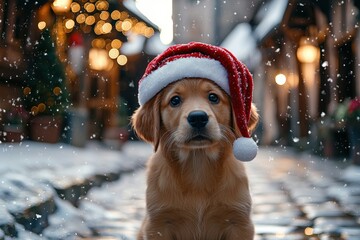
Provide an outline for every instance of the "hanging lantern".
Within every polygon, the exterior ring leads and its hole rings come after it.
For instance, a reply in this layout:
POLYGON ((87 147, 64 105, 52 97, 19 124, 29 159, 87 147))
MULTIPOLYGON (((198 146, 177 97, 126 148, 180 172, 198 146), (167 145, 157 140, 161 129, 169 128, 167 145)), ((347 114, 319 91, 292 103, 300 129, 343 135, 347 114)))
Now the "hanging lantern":
POLYGON ((320 54, 320 49, 313 43, 315 42, 307 39, 309 38, 302 38, 300 42, 300 45, 297 51, 297 57, 300 62, 305 63, 312 63, 319 60, 320 54))

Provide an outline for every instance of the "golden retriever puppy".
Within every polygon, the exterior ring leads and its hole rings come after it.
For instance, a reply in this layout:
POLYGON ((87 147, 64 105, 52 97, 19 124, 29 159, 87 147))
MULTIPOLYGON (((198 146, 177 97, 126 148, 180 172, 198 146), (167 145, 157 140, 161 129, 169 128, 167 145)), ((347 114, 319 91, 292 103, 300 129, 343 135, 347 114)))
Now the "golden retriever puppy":
MULTIPOLYGON (((254 228, 250 217, 251 205, 247 176, 242 162, 236 159, 232 152, 232 142, 241 135, 235 121, 230 97, 212 81, 201 78, 186 78, 170 84, 143 105, 133 114, 132 121, 133 127, 140 138, 154 145, 155 153, 149 158, 146 198, 146 215, 138 235, 138 240, 153 240, 157 239, 174 240, 250 240, 254 238, 254 228)), ((248 124, 249 132, 254 128, 258 120, 258 116, 255 106, 251 104, 251 116, 248 124)))

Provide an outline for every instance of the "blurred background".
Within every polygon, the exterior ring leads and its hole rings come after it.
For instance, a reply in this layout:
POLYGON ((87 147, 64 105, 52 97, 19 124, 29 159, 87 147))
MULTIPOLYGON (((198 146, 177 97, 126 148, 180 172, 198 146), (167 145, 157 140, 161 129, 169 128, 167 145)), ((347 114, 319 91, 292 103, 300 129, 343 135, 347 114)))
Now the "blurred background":
POLYGON ((255 82, 254 100, 262 117, 256 136, 260 144, 272 144, 296 146, 300 149, 310 149, 322 155, 347 157, 350 153, 349 127, 345 109, 351 99, 355 99, 360 93, 359 1, 351 0, 316 1, 296 0, 231 1, 225 0, 183 0, 179 1, 163 0, 99 0, 11 1, 1 0, 0 5, 0 96, 0 129, 3 141, 19 141, 26 139, 46 141, 44 134, 35 137, 35 126, 61 120, 54 129, 59 136, 52 135, 50 142, 62 141, 83 147, 89 139, 97 139, 117 146, 120 135, 123 141, 134 136, 128 126, 129 117, 137 106, 137 83, 149 61, 172 44, 200 41, 222 46, 230 50, 250 68, 255 82), (42 124, 39 118, 50 117, 42 124))

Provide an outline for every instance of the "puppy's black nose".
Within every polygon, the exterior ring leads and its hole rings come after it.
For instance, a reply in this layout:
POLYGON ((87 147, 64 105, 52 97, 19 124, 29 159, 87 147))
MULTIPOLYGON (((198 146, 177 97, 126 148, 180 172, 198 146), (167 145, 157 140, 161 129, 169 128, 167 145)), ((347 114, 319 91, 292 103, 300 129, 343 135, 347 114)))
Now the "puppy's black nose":
POLYGON ((190 112, 187 118, 188 123, 194 128, 200 129, 204 127, 205 127, 208 122, 208 118, 209 120, 207 113, 203 111, 193 111, 191 112, 190 112))

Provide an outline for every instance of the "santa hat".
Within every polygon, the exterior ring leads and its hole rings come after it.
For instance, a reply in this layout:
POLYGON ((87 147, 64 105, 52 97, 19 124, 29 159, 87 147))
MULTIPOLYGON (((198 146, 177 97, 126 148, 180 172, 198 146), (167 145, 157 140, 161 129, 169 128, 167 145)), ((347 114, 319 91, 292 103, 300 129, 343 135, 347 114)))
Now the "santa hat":
POLYGON ((148 65, 143 76, 139 82, 139 91, 138 96, 139 104, 143 105, 169 84, 184 78, 203 78, 211 80, 219 86, 230 96, 235 117, 235 120, 242 136, 234 141, 233 148, 234 155, 238 160, 245 161, 250 161, 256 157, 258 147, 250 135, 248 128, 248 123, 250 119, 250 115, 252 99, 253 81, 252 77, 247 67, 243 64, 230 52, 223 48, 203 43, 195 42, 190 42, 192 43, 175 45, 170 47, 151 61, 148 65))

